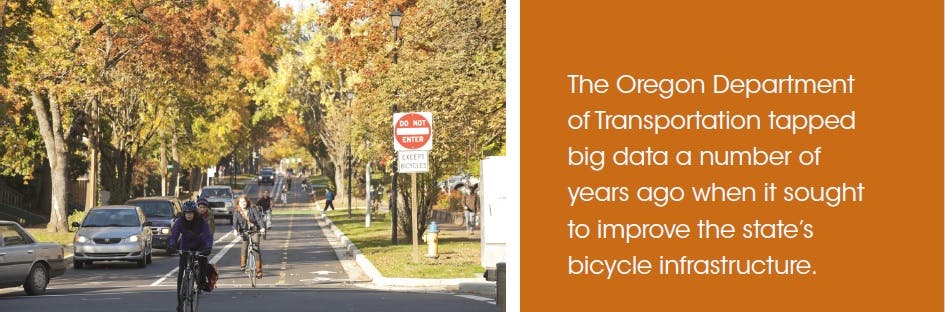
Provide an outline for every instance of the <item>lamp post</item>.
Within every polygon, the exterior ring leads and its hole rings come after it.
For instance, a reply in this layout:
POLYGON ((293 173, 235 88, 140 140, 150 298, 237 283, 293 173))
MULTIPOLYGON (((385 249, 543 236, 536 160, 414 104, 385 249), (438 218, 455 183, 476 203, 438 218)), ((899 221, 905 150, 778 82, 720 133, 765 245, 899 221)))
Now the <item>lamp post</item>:
MULTIPOLYGON (((396 245, 398 241, 398 220, 397 216, 398 188, 398 171, 396 157, 394 157, 393 175, 391 191, 391 200, 390 205, 392 226, 391 227, 391 241, 393 245, 396 245)), ((395 7, 395 10, 390 15, 394 36, 394 43, 399 45, 398 36, 398 31, 404 14, 395 7)), ((397 64, 399 46, 395 48, 393 60, 393 64, 397 64)), ((392 116, 397 110, 396 102, 393 103, 392 110, 392 116)))

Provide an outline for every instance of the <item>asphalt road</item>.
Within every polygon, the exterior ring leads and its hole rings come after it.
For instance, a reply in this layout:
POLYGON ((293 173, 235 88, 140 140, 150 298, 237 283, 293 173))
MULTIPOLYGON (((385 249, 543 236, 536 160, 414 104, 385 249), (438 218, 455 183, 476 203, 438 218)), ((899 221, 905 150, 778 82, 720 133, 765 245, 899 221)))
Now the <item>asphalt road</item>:
MULTIPOLYGON (((317 222, 314 211, 273 215, 273 226, 266 240, 261 242, 264 277, 252 288, 246 275, 239 270, 240 242, 231 230, 228 220, 218 219, 211 262, 216 264, 220 272, 216 290, 201 296, 200 310, 205 311, 424 311, 498 311, 493 299, 443 292, 419 292, 381 291, 364 288, 366 283, 359 275, 346 272, 317 222)), ((76 270, 70 267, 65 275, 52 279, 46 296, 26 297, 21 288, 0 289, 0 311, 68 311, 72 312, 93 311, 173 311, 176 304, 177 257, 167 257, 163 250, 155 250, 154 262, 145 268, 137 268, 133 263, 109 262, 95 263, 86 269, 76 270)), ((295 208, 304 207, 307 200, 296 180, 289 195, 289 205, 295 208)), ((260 189, 277 189, 283 181, 279 179, 274 187, 252 185, 245 190, 250 197, 257 197, 260 189)), ((289 208, 278 204, 276 210, 289 208)))

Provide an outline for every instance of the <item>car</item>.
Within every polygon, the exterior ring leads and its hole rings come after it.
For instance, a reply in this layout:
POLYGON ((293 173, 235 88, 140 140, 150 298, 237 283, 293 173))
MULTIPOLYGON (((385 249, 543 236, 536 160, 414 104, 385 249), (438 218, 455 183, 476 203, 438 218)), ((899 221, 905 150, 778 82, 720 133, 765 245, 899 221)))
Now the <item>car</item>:
POLYGON ((39 242, 16 222, 8 221, 0 221, 0 288, 23 286, 25 292, 29 295, 41 295, 45 293, 50 279, 64 274, 66 269, 63 247, 56 243, 45 243, 39 242))
POLYGON ((95 206, 88 211, 81 224, 73 222, 73 226, 78 228, 74 241, 74 269, 82 269, 96 261, 129 261, 136 262, 138 267, 145 267, 152 262, 152 234, 151 225, 141 207, 130 205, 95 206))
POLYGON ((127 205, 139 206, 144 211, 147 221, 151 222, 152 238, 152 248, 168 250, 168 239, 170 235, 170 231, 175 219, 181 215, 182 207, 181 201, 173 197, 143 197, 129 200, 124 203, 127 205))
POLYGON ((234 198, 232 187, 225 185, 217 185, 213 186, 206 186, 201 190, 200 197, 207 199, 210 204, 210 208, 215 218, 220 217, 227 217, 232 223, 232 218, 234 206, 234 198))
POLYGON ((264 168, 264 169, 260 171, 258 178, 258 185, 268 184, 269 185, 274 185, 275 179, 274 171, 270 168, 264 168))

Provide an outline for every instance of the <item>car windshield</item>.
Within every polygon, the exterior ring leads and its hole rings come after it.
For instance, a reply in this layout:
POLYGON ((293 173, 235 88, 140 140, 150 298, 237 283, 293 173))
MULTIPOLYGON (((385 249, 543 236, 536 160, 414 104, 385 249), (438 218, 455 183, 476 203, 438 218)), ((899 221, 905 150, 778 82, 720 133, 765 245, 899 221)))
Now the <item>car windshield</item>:
POLYGON ((271 171, 262 171, 261 175, 266 176, 273 175, 273 172, 271 171))
POLYGON ((229 189, 223 188, 207 188, 209 189, 204 189, 201 194, 201 197, 207 198, 216 197, 228 197, 226 198, 232 197, 231 191, 229 189))
POLYGON ((137 212, 132 209, 93 209, 85 218, 82 227, 136 227, 140 226, 137 212))
POLYGON ((148 218, 170 218, 174 217, 173 210, 173 206, 168 202, 139 202, 132 204, 142 208, 143 211, 148 218))

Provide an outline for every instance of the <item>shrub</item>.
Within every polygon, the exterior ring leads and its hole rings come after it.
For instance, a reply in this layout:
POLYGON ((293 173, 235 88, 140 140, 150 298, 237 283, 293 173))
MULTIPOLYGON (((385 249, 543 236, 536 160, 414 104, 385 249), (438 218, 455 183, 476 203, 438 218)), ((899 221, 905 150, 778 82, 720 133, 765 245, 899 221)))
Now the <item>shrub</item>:
POLYGON ((69 215, 68 219, 69 231, 74 233, 77 229, 72 226, 72 222, 77 222, 81 224, 84 219, 86 214, 86 210, 74 210, 73 213, 69 215))

